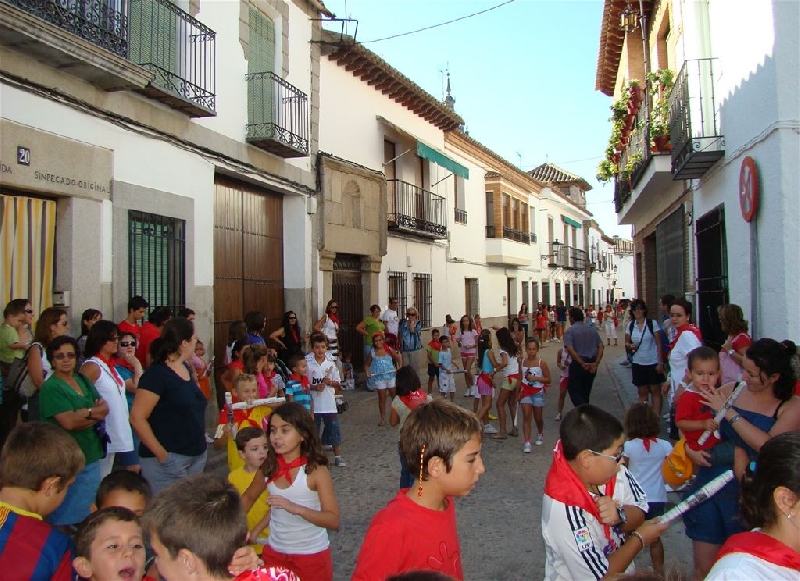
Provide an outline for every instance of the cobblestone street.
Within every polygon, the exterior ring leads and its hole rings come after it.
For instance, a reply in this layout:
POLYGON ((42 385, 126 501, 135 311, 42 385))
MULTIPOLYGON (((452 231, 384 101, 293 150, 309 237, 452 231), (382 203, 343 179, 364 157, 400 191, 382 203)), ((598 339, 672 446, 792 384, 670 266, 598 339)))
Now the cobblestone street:
MULTIPOLYGON (((545 414, 544 446, 534 446, 533 454, 522 454, 522 438, 509 438, 503 442, 486 438, 482 447, 486 471, 470 497, 455 500, 465 579, 507 581, 541 579, 544 575, 544 547, 540 531, 540 524, 543 484, 551 459, 551 452, 558 437, 558 422, 553 421, 557 404, 557 387, 548 392, 545 414)), ((343 435, 342 454, 348 464, 344 469, 331 468, 342 517, 340 531, 330 535, 333 550, 335 579, 343 581, 350 578, 362 540, 373 516, 397 491, 400 467, 397 452, 398 428, 378 427, 377 394, 358 390, 345 395, 351 407, 341 416, 343 435)), ((592 402, 623 418, 622 400, 627 405, 635 396, 635 390, 630 383, 629 371, 614 361, 622 356, 622 347, 612 347, 607 350, 593 390, 592 402)), ((680 521, 668 531, 665 541, 667 563, 676 562, 688 569, 691 557, 691 548, 680 521)), ((553 374, 558 371, 554 363, 559 343, 550 343, 541 351, 553 374)), ((224 457, 215 452, 207 468, 225 473, 224 457)), ((456 402, 464 406, 472 401, 463 397, 463 376, 458 376, 456 402)), ((649 554, 643 551, 637 559, 637 566, 649 566, 649 554)), ((566 410, 572 407, 567 398, 566 410)))

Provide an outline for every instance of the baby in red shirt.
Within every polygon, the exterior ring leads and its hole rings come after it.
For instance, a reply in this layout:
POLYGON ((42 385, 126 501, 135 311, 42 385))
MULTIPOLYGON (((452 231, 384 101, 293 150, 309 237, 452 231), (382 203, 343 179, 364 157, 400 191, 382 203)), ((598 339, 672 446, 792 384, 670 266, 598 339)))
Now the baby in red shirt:
POLYGON ((677 401, 675 418, 677 427, 681 430, 687 445, 693 450, 708 450, 720 441, 719 435, 716 431, 719 426, 714 420, 714 412, 705 402, 704 391, 716 386, 720 375, 720 366, 718 354, 712 349, 708 347, 699 347, 691 352, 688 357, 688 364, 692 382, 680 396, 677 401), (701 445, 697 442, 705 430, 715 432, 701 445))

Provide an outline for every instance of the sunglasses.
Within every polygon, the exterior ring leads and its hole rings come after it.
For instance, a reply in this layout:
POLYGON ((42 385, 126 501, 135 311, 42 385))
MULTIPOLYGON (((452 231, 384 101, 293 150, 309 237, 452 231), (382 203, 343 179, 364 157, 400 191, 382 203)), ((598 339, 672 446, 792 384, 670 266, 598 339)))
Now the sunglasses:
POLYGON ((590 449, 589 451, 593 454, 597 456, 603 457, 614 460, 618 464, 622 459, 625 451, 621 451, 616 455, 609 455, 597 452, 590 449))
POLYGON ((75 352, 69 352, 65 353, 57 353, 52 356, 56 360, 72 360, 76 359, 77 356, 75 352))
POLYGON ((113 336, 115 337, 110 337, 108 340, 108 342, 117 342, 119 341, 119 337, 117 336, 113 336))
POLYGON ((289 319, 287 320, 297 320, 297 317, 291 316, 287 318, 289 319))
POLYGON ((26 309, 23 311, 27 314, 33 314, 34 311, 31 309, 26 309))
POLYGON ((338 306, 331 306, 330 309, 333 310, 338 310, 338 306))
POLYGON ((136 347, 137 344, 136 341, 120 341, 119 344, 122 347, 136 347))
POLYGON ((415 313, 406 313, 406 316, 411 317, 415 317, 418 315, 415 313))

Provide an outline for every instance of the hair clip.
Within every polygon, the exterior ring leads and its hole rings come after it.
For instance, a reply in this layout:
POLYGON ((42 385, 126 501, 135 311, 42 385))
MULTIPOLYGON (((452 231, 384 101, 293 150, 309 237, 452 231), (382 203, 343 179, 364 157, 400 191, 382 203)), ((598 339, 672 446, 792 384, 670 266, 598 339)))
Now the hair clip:
POLYGON ((757 466, 757 462, 755 461, 751 461, 748 466, 750 471, 754 473, 756 472, 757 466))
POLYGON ((426 448, 426 444, 423 444, 421 448, 420 455, 419 475, 418 482, 418 490, 417 495, 420 499, 423 495, 423 489, 422 485, 424 465, 424 456, 426 448))

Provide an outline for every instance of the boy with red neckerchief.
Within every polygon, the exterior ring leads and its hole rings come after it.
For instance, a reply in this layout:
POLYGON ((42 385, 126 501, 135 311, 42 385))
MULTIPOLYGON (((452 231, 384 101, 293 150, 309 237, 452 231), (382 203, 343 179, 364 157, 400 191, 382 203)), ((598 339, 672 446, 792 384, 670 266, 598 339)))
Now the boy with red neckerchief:
MULTIPOLYGON (((233 409, 231 414, 227 404, 220 412, 214 443, 215 450, 227 447, 228 468, 231 472, 243 466, 245 461, 239 454, 234 440, 235 436, 234 432, 246 427, 256 427, 266 431, 272 408, 265 406, 259 406, 248 409, 233 409), (233 421, 231 426, 231 416, 233 421)), ((234 381, 234 402, 249 402, 255 400, 258 394, 258 386, 255 376, 243 373, 237 376, 234 381)))
POLYGON ((303 355, 297 354, 291 357, 288 362, 289 367, 292 371, 285 386, 285 396, 287 402, 297 402, 304 406, 309 412, 313 414, 313 400, 311 394, 311 384, 308 375, 308 363, 303 355))
POLYGON ((565 415, 560 427, 560 439, 556 446, 553 462, 546 478, 542 514, 542 528, 546 549, 545 579, 549 581, 573 579, 596 579, 633 570, 632 562, 639 551, 654 541, 668 527, 654 521, 644 522, 648 502, 639 484, 620 462, 625 438, 623 426, 613 415, 590 404, 584 404, 573 409, 565 415))

